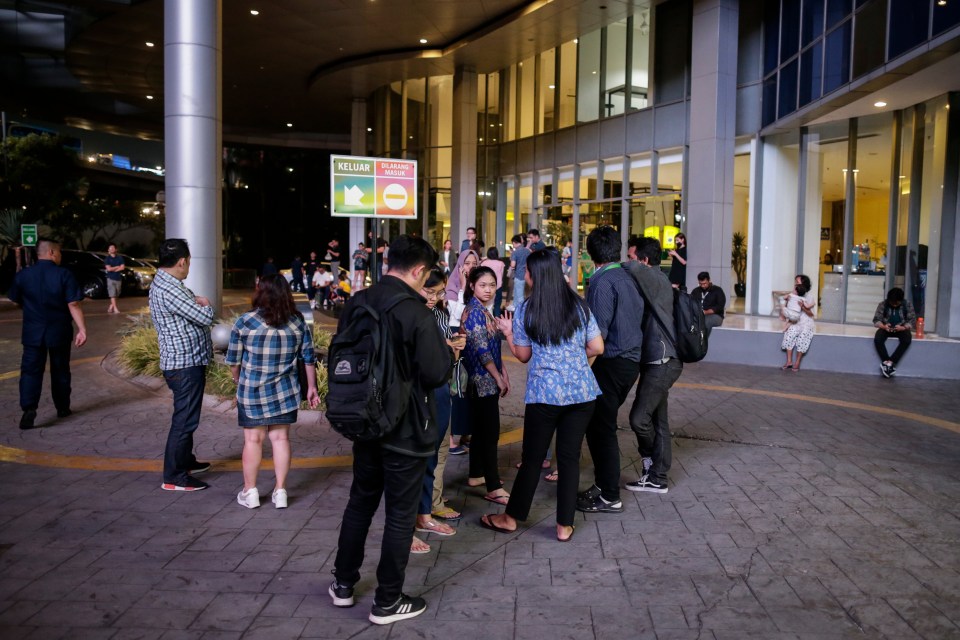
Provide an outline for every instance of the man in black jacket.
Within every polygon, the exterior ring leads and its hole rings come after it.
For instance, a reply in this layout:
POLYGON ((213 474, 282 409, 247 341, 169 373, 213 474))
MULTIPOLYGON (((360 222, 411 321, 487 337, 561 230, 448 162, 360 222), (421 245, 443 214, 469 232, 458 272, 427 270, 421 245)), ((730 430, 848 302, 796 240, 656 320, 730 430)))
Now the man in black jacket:
POLYGON ((698 287, 690 295, 695 301, 700 303, 704 314, 705 323, 708 330, 721 325, 724 319, 726 300, 725 294, 721 287, 714 285, 711 281, 709 272, 703 271, 698 274, 698 287))
POLYGON ((677 357, 675 346, 673 310, 674 292, 670 281, 660 268, 661 245, 657 239, 639 238, 634 242, 636 259, 623 263, 623 267, 635 279, 645 301, 645 311, 642 323, 643 339, 640 380, 629 418, 630 425, 637 438, 642 470, 640 479, 626 484, 628 490, 638 492, 667 493, 667 477, 672 461, 671 439, 668 421, 668 392, 682 372, 682 363, 677 357))
POLYGON ((398 293, 408 294, 409 299, 400 301, 385 315, 394 343, 395 356, 402 370, 412 382, 408 409, 392 433, 378 441, 353 443, 353 481, 340 532, 333 581, 328 591, 335 606, 348 607, 354 604, 353 587, 359 581, 366 537, 373 517, 379 506, 381 496, 385 496, 385 523, 377 574, 378 585, 369 619, 376 624, 387 624, 419 615, 427 608, 423 598, 404 595, 402 590, 419 500, 428 458, 434 454, 438 434, 433 389, 447 383, 453 363, 453 354, 437 330, 435 318, 419 293, 438 257, 436 251, 424 240, 403 235, 394 240, 389 247, 390 269, 380 282, 350 299, 339 321, 338 332, 349 324, 352 309, 362 302, 379 309, 398 293))

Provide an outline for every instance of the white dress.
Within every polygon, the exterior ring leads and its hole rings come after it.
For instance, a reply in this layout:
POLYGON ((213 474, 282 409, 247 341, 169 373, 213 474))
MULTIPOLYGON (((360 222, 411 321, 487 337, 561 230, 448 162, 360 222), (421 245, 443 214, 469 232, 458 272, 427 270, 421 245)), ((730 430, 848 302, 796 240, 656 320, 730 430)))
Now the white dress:
MULTIPOLYGON (((798 353, 805 354, 809 348, 813 337, 815 333, 815 323, 813 317, 802 311, 798 322, 789 326, 784 333, 781 348, 782 350, 795 349, 798 353)), ((816 301, 812 292, 808 292, 803 298, 803 305, 815 313, 815 309, 816 301)))

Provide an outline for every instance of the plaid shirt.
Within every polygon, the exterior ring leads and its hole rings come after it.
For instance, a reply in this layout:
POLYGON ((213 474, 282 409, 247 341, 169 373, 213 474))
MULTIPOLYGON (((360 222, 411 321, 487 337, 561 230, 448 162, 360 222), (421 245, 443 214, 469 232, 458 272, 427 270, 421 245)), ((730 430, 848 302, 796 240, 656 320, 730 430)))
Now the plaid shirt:
POLYGON ((214 317, 214 308, 204 307, 196 302, 194 294, 178 279, 160 268, 154 279, 149 292, 149 306, 153 322, 157 331, 160 354, 160 369, 166 371, 207 365, 212 358, 212 344, 210 330, 214 317))
POLYGON ((239 317, 232 329, 225 364, 232 366, 240 365, 240 377, 237 390, 237 400, 249 418, 266 418, 280 416, 298 409, 300 399, 300 391, 297 360, 302 359, 305 365, 314 365, 316 360, 312 343, 311 331, 301 316, 292 316, 283 327, 274 327, 267 324, 257 311, 251 311, 239 317))

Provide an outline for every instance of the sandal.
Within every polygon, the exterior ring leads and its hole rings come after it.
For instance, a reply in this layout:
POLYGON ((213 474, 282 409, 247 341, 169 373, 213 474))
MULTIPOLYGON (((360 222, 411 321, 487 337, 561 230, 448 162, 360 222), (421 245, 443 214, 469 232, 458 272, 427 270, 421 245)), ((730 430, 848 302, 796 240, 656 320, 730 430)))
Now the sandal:
POLYGON ((559 478, 558 470, 555 470, 545 476, 544 479, 547 482, 555 483, 558 482, 559 478))
POLYGON ((781 370, 785 371, 792 368, 792 363, 790 363, 783 365, 781 368, 781 370))
POLYGON ((496 495, 491 493, 484 496, 484 500, 503 506, 507 505, 510 497, 509 494, 503 493, 505 494, 496 495))
POLYGON ((563 538, 562 539, 558 533, 557 537, 557 540, 561 542, 566 542, 570 541, 573 536, 575 532, 576 528, 575 526, 571 525, 570 528, 571 529, 570 533, 567 537, 563 538))
POLYGON ((481 477, 477 478, 468 477, 467 481, 466 483, 468 487, 475 487, 484 486, 486 483, 485 478, 481 477))
POLYGON ((445 524, 437 522, 431 519, 422 525, 416 525, 415 530, 422 533, 433 533, 442 536, 452 536, 456 534, 456 530, 445 524))
POLYGON ((496 524, 492 519, 492 515, 483 515, 480 519, 480 523, 482 527, 499 533, 511 534, 517 531, 515 529, 507 529, 496 524))
POLYGON ((431 551, 430 545, 425 542, 414 536, 411 543, 410 554, 425 554, 431 551))
POLYGON ((459 520, 462 516, 462 514, 451 508, 444 506, 443 508, 431 514, 433 518, 436 518, 442 520, 454 521, 459 520))

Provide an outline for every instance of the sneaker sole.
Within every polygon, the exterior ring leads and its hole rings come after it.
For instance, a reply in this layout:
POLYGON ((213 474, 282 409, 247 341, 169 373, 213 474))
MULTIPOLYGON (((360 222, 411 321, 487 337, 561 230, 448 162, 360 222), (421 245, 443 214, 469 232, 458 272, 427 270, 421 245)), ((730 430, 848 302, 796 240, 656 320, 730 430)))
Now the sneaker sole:
POLYGON ((161 489, 167 491, 181 491, 186 492, 199 491, 207 488, 206 486, 198 487, 183 487, 167 483, 161 483, 161 489))
POLYGON ((422 614, 426 611, 426 606, 424 608, 413 612, 392 614, 385 616, 377 616, 371 612, 368 618, 370 622, 379 625, 385 625, 404 620, 416 617, 422 614))
POLYGON ((622 513, 624 510, 622 506, 618 508, 610 507, 594 508, 596 507, 585 507, 577 506, 576 510, 586 513, 622 513))
POLYGON ((638 492, 646 492, 653 493, 664 494, 668 493, 668 488, 641 487, 635 487, 628 485, 626 487, 629 491, 638 492))
POLYGON ((355 605, 353 596, 346 598, 339 598, 336 596, 332 586, 328 588, 328 593, 332 599, 333 605, 339 607, 351 607, 355 605))
POLYGON ((197 468, 191 469, 189 470, 191 474, 195 474, 207 472, 211 467, 211 465, 206 465, 208 466, 197 468))

